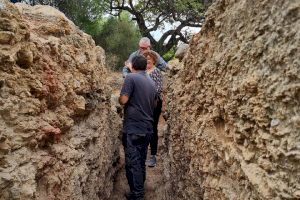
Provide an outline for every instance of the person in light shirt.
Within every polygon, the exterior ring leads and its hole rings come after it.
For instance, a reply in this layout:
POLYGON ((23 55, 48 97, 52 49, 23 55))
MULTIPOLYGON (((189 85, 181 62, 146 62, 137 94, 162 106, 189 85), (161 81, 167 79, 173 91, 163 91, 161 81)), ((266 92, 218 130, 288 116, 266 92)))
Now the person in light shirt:
MULTIPOLYGON (((140 39, 139 45, 139 49, 131 54, 129 58, 125 63, 125 66, 123 67, 122 74, 124 78, 131 72, 131 67, 132 59, 134 56, 142 54, 144 51, 149 50, 150 50, 151 46, 150 41, 150 39, 146 37, 144 37, 140 39)), ((157 54, 158 58, 158 61, 155 65, 157 68, 163 71, 167 70, 166 69, 167 64, 159 54, 157 54)))

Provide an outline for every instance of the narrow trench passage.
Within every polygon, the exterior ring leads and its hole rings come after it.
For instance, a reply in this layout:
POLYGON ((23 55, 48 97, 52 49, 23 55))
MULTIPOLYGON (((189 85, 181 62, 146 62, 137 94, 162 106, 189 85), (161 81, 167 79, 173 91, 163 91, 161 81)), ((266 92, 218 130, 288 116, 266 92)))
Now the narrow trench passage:
MULTIPOLYGON (((163 109, 160 118, 158 128, 158 135, 159 137, 158 141, 157 162, 156 166, 152 168, 148 167, 148 162, 150 154, 150 145, 148 149, 148 154, 146 164, 147 168, 146 169, 146 181, 144 186, 145 192, 145 197, 144 195, 145 200, 160 200, 164 199, 163 164, 163 155, 165 155, 164 150, 162 143, 163 137, 163 126, 166 124, 162 116, 164 111, 164 104, 163 109)), ((119 170, 115 178, 114 187, 110 200, 126 200, 125 195, 124 197, 125 192, 129 191, 129 187, 127 181, 125 171, 124 161, 125 161, 123 148, 121 145, 119 149, 121 157, 120 158, 119 170)), ((112 94, 118 97, 123 82, 122 73, 110 73, 107 79, 109 84, 112 88, 112 94)))
MULTIPOLYGON (((146 180, 144 188, 145 188, 145 200, 162 200, 164 195, 163 178, 163 163, 162 156, 163 152, 162 144, 161 139, 162 141, 162 128, 164 124, 164 122, 162 116, 160 120, 159 131, 159 140, 157 158, 157 162, 156 166, 151 168, 147 166, 146 171, 146 180)), ((121 165, 121 167, 119 171, 116 176, 111 200, 126 200, 125 196, 124 195, 126 191, 129 191, 129 187, 127 181, 125 173, 124 158, 124 154, 123 149, 124 148, 120 147, 121 161, 120 159, 121 165)), ((148 150, 148 155, 146 165, 148 164, 148 160, 150 153, 150 146, 148 150)))

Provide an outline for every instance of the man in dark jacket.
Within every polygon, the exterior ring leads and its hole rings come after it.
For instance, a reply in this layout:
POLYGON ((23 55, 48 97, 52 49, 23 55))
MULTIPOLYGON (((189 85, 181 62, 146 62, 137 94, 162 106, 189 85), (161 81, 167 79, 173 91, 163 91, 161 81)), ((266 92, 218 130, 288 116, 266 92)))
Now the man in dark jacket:
POLYGON ((128 199, 137 200, 143 200, 144 192, 144 184, 146 177, 146 170, 145 163, 147 155, 147 149, 153 134, 153 116, 154 108, 156 105, 158 96, 155 84, 145 71, 147 64, 147 59, 142 55, 137 55, 132 58, 132 73, 128 74, 125 79, 120 94, 119 101, 121 105, 125 105, 124 113, 123 132, 123 142, 125 157, 126 176, 130 187, 130 194, 126 196, 128 199))

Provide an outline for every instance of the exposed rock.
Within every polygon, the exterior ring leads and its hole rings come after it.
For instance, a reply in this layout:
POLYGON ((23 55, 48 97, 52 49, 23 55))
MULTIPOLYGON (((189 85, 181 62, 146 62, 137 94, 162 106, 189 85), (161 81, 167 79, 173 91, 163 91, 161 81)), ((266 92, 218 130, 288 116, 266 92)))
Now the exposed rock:
POLYGON ((10 44, 14 36, 15 35, 11 32, 7 31, 0 31, 0 43, 3 44, 10 44))
POLYGON ((183 61, 182 60, 187 53, 189 48, 189 44, 183 44, 181 45, 180 45, 175 54, 175 57, 179 59, 179 61, 183 61))
POLYGON ((0 162, 0 199, 108 199, 113 188, 113 178, 116 168, 114 168, 119 158, 119 154, 121 122, 119 115, 111 110, 115 107, 111 103, 111 89, 106 83, 105 57, 103 49, 95 44, 91 37, 80 30, 60 12, 48 6, 36 6, 32 7, 21 3, 13 4, 6 0, 0 0, 0 162))
POLYGON ((168 73, 169 77, 166 113, 167 123, 165 130, 165 146, 170 154, 165 159, 165 168, 167 195, 168 199, 298 199, 300 186, 299 178, 300 170, 299 166, 300 160, 300 125, 299 121, 300 105, 300 4, 299 0, 283 1, 219 0, 208 10, 202 30, 191 39, 188 53, 181 63, 168 63, 168 73))

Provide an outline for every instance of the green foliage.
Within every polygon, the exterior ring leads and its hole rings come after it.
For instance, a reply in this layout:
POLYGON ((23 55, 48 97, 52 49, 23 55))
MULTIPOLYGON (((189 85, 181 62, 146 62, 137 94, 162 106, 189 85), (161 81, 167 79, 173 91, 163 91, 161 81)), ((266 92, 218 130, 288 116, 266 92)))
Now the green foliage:
POLYGON ((215 1, 213 0, 145 0, 141 1, 125 0, 105 0, 110 6, 110 13, 113 15, 117 15, 123 11, 129 12, 132 19, 136 21, 142 36, 150 38, 152 49, 162 55, 167 53, 180 42, 187 43, 191 35, 189 31, 188 27, 196 27, 200 28, 205 18, 204 14, 209 6, 215 1), (162 36, 157 40, 151 34, 152 31, 158 31, 158 30, 162 32, 162 36))
POLYGON ((167 53, 162 56, 163 59, 167 62, 171 60, 175 60, 176 58, 174 56, 176 52, 177 49, 179 49, 175 46, 173 46, 167 53))
POLYGON ((33 6, 36 5, 48 5, 53 7, 61 11, 62 12, 71 20, 82 30, 91 35, 96 35, 99 31, 99 21, 103 15, 103 11, 107 9, 108 4, 105 4, 105 1, 91 0, 63 0, 65 1, 57 0, 23 0, 22 2, 26 3, 33 6))
POLYGON ((130 53, 137 48, 138 41, 141 36, 150 38, 152 49, 162 55, 166 54, 166 60, 172 59, 167 56, 172 54, 172 48, 177 46, 179 42, 188 43, 191 33, 187 27, 201 27, 204 20, 204 13, 214 0, 145 0, 141 1, 125 0, 35 0, 23 0, 21 1, 31 5, 49 5, 54 7, 62 12, 82 30, 91 35, 97 40, 96 43, 103 47, 106 51, 107 55, 111 55, 113 62, 112 66, 119 68, 128 57, 130 53), (152 31, 162 31, 162 36, 157 40, 152 36, 152 31), (111 18, 101 21, 102 17, 108 13, 119 18, 111 18), (135 26, 129 19, 135 20, 138 25, 135 26))
POLYGON ((97 2, 93 0, 80 0, 70 8, 64 7, 63 12, 65 9, 65 13, 68 13, 68 17, 78 26, 80 27, 80 29, 91 35, 96 35, 99 31, 99 21, 101 18, 102 12, 101 8, 97 2), (66 8, 68 9, 70 10, 66 10, 66 8))
POLYGON ((101 26, 100 31, 98 35, 94 37, 95 43, 105 49, 106 55, 106 62, 108 67, 114 71, 118 71, 122 69, 125 61, 129 58, 130 54, 138 49, 138 44, 141 37, 139 31, 134 22, 130 21, 128 13, 123 12, 120 16, 120 18, 110 17, 107 19, 101 21, 101 26))

